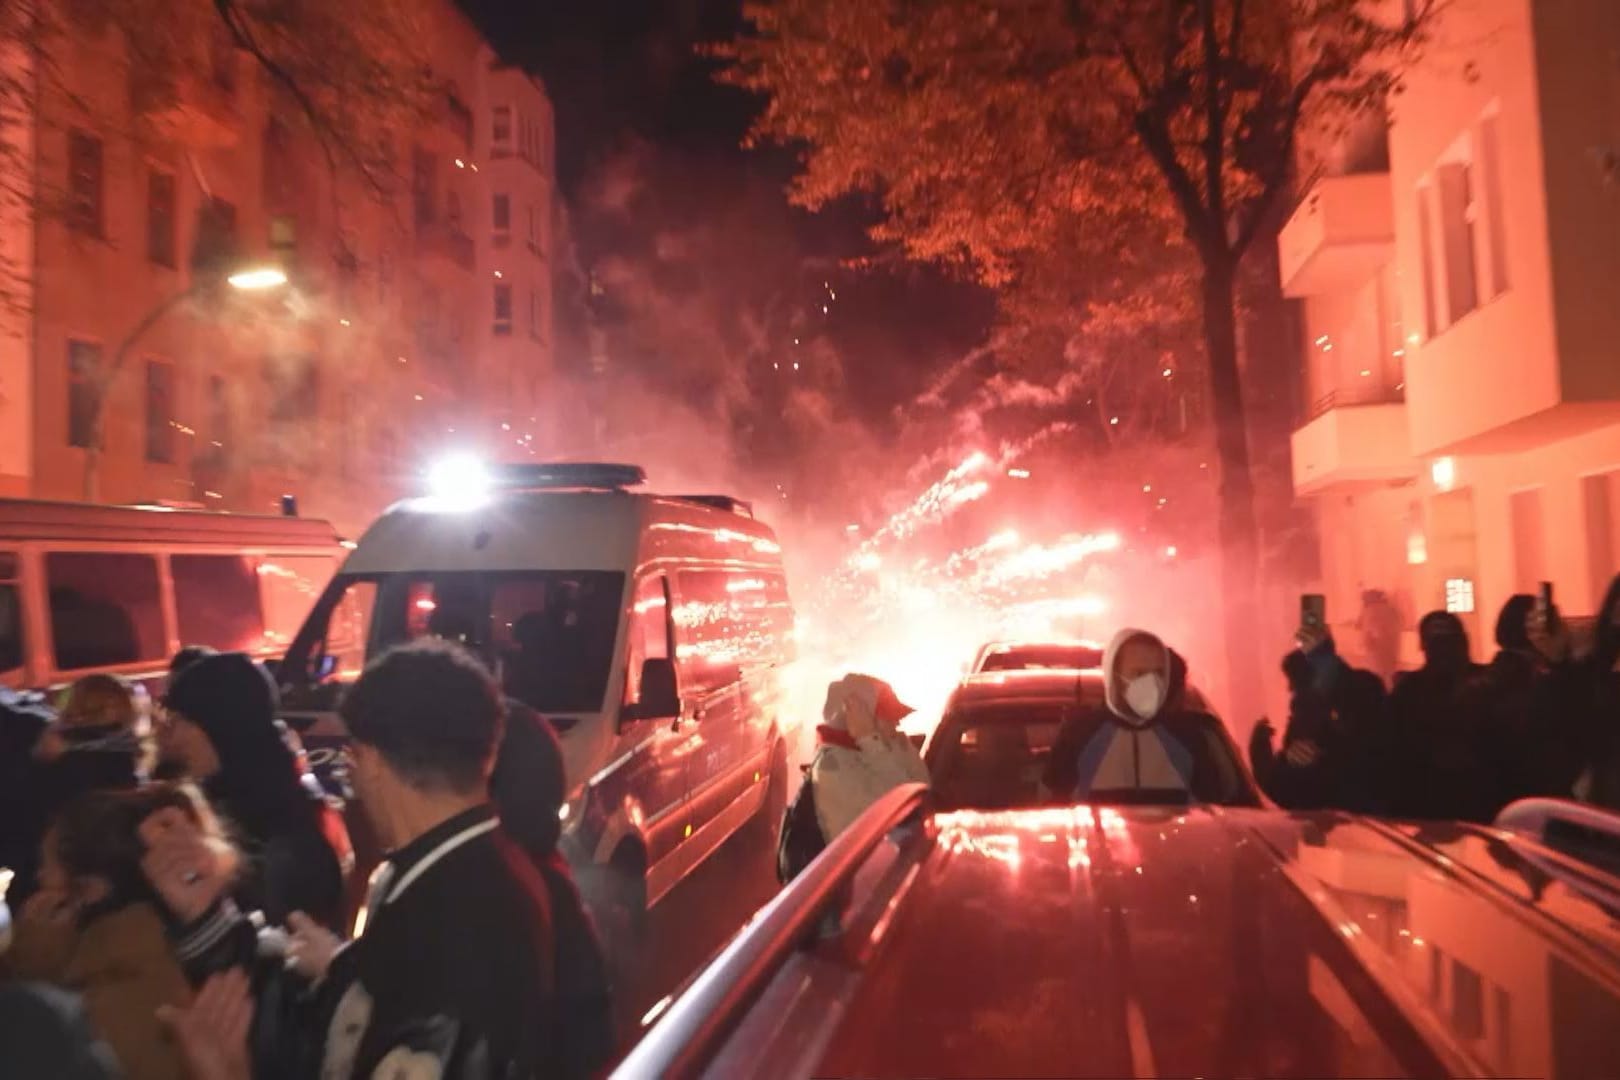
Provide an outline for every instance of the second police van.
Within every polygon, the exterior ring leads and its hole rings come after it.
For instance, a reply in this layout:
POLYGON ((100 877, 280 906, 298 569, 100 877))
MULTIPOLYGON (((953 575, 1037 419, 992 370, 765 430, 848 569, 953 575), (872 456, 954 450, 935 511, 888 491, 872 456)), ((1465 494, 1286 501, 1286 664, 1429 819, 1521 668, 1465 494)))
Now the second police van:
POLYGON ((789 750, 781 714, 786 669, 793 657, 793 616, 777 538, 743 503, 725 496, 664 496, 635 491, 646 479, 639 467, 589 464, 513 466, 487 472, 468 460, 431 478, 437 493, 397 503, 372 525, 308 617, 281 667, 287 718, 300 730, 318 768, 342 767, 342 737, 335 704, 370 659, 392 645, 430 634, 464 642, 484 658, 508 695, 551 720, 563 748, 570 792, 562 842, 610 938, 635 931, 646 910, 740 828, 754 823, 768 836, 786 804, 789 750))

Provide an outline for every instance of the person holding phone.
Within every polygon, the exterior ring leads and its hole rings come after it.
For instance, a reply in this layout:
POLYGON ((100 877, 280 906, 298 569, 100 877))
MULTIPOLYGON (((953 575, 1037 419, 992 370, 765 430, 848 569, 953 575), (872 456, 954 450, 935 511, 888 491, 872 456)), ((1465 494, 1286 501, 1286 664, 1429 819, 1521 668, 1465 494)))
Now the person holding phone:
POLYGON ((1327 623, 1324 598, 1319 595, 1302 596, 1300 626, 1295 635, 1297 648, 1286 655, 1281 666, 1290 686, 1290 712, 1280 751, 1273 748, 1275 734, 1269 722, 1262 719, 1251 736, 1249 751, 1252 768, 1265 793, 1279 804, 1291 809, 1341 809, 1357 812, 1380 812, 1384 803, 1378 760, 1387 737, 1386 698, 1381 680, 1372 673, 1352 667, 1340 657, 1327 623))

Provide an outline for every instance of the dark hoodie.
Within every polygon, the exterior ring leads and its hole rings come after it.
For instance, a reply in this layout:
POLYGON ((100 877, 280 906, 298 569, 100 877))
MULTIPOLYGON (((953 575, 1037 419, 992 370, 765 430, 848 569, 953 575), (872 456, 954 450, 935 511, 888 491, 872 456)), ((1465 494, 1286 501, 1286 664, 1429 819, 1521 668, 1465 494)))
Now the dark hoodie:
POLYGON ((1419 621, 1419 637, 1426 664, 1398 679, 1391 695, 1392 738, 1399 741, 1390 811, 1397 816, 1423 819, 1489 822, 1500 807, 1500 788, 1490 742, 1491 720, 1485 701, 1486 687, 1485 668, 1471 661, 1467 631, 1456 614, 1433 610, 1419 621))
POLYGON ((348 842, 340 819, 304 779, 276 721, 277 693, 267 673, 243 653, 208 656, 179 673, 165 698, 167 708, 182 715, 205 732, 221 764, 218 772, 200 782, 210 802, 234 827, 245 856, 244 874, 237 892, 238 903, 249 910, 262 909, 271 923, 282 923, 290 912, 302 911, 328 926, 340 926, 343 890, 342 854, 348 842))
POLYGON ((1571 658, 1553 666, 1532 691, 1530 712, 1535 751, 1532 759, 1539 769, 1527 794, 1569 798, 1577 794, 1609 809, 1620 809, 1620 706, 1620 676, 1613 670, 1620 657, 1620 575, 1612 581, 1597 615, 1592 652, 1585 657, 1571 658))
POLYGON ((547 721, 522 704, 509 700, 506 729, 491 779, 491 792, 505 832, 525 850, 539 871, 548 891, 555 939, 556 994, 559 1017, 558 1077, 587 1077, 597 1075, 611 1062, 616 1047, 609 970, 595 929, 565 860, 557 850, 562 824, 560 815, 566 796, 564 761, 557 738, 547 721))

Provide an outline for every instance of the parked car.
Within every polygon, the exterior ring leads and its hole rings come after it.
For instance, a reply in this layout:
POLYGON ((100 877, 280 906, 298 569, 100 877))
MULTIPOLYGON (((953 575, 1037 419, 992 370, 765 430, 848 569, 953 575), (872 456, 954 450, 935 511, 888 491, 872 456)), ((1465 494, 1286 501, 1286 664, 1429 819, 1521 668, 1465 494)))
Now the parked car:
MULTIPOLYGON (((1058 669, 985 673, 964 679, 950 697, 940 721, 923 746, 936 801, 943 808, 999 809, 1040 805, 1050 798, 1040 785, 1063 720, 1081 708, 1103 705, 1105 676, 1099 671, 1067 671, 1058 669)), ((1195 775, 1211 778, 1212 790, 1205 796, 1223 805, 1256 806, 1264 801, 1229 733, 1218 719, 1212 716, 1187 747, 1195 775)))
POLYGON ((284 654, 300 624, 347 554, 333 527, 325 521, 297 517, 209 512, 169 506, 108 506, 0 499, 0 684, 19 690, 53 690, 87 674, 105 672, 156 685, 166 675, 169 658, 183 645, 205 645, 273 660, 284 654))
POLYGON ((1074 670, 1096 669, 1101 667, 1104 650, 1103 646, 1091 642, 1069 641, 1046 642, 990 642, 981 648, 970 665, 969 674, 996 671, 1043 669, 1074 670))
POLYGON ((1183 1076, 1350 1077, 1481 1076, 1589 1077, 1613 1074, 1620 1048, 1620 881, 1558 836, 1578 828, 1586 844, 1620 850, 1620 817, 1566 804, 1543 804, 1519 832, 1510 806, 1500 827, 1388 823, 1339 814, 1291 815, 1271 810, 1078 806, 989 812, 931 810, 923 787, 893 791, 837 840, 690 983, 620 1066, 618 1077, 1074 1077, 1183 1076))
POLYGON ((610 936, 635 935, 645 911, 737 831, 752 821, 768 839, 784 809, 789 774, 780 687, 792 656, 793 615, 777 539, 745 503, 722 495, 666 496, 635 492, 646 476, 635 466, 568 464, 482 470, 469 465, 452 472, 439 491, 396 504, 373 524, 310 615, 282 665, 285 715, 303 737, 318 771, 342 772, 345 738, 335 704, 369 659, 391 645, 430 634, 458 641, 484 658, 510 697, 546 716, 560 736, 569 788, 562 844, 610 936))

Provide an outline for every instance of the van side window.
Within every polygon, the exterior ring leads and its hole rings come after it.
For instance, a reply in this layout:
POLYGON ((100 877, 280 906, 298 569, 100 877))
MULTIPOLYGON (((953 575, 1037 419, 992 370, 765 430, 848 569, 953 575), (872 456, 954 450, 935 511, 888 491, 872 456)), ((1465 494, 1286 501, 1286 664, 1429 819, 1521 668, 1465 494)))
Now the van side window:
MULTIPOLYGON (((261 612, 258 581, 261 570, 247 557, 232 555, 177 555, 170 556, 179 638, 183 645, 201 644, 225 651, 255 652, 265 647, 264 622, 261 612)), ((264 569, 273 569, 275 564, 266 561, 264 569)))
POLYGON ((23 637, 21 600, 18 582, 20 577, 17 554, 11 552, 0 552, 0 673, 10 672, 21 667, 23 659, 23 637))
POLYGON ((643 664, 647 659, 666 659, 670 657, 670 617, 666 580, 663 576, 643 578, 637 585, 628 632, 627 674, 625 704, 634 704, 640 701, 640 681, 643 664))
POLYGON ((258 585, 263 614, 264 645, 283 650, 290 644, 291 638, 323 593, 337 570, 337 558, 324 555, 271 555, 261 560, 258 567, 258 585))
POLYGON ((167 658, 157 563, 153 556, 118 553, 51 552, 44 557, 56 668, 66 671, 161 660, 167 658))
POLYGON ((736 668, 776 664, 787 660, 791 651, 792 615, 784 580, 779 572, 741 569, 679 571, 677 578, 678 601, 674 614, 680 665, 693 690, 716 690, 735 677, 736 668))

